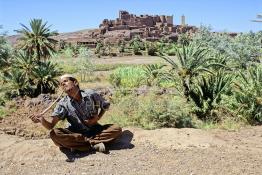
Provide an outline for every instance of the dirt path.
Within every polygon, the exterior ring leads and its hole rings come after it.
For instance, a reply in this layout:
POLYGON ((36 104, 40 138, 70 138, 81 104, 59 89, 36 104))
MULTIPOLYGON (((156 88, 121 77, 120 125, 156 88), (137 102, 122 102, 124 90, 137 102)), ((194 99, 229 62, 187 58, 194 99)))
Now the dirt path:
POLYGON ((76 155, 79 157, 72 163, 65 162, 66 156, 57 149, 50 139, 28 140, 21 137, 4 134, 0 134, 0 153, 1 157, 0 168, 0 174, 84 174, 188 174, 247 174, 262 174, 262 126, 258 126, 234 132, 219 130, 206 131, 197 129, 173 129, 144 130, 136 128, 125 128, 123 135, 115 144, 111 146, 109 154, 95 153, 87 155, 87 153, 76 155))
POLYGON ((123 57, 109 57, 101 58, 97 59, 97 58, 92 61, 96 64, 150 64, 154 63, 165 62, 160 57, 156 56, 125 56, 123 57))

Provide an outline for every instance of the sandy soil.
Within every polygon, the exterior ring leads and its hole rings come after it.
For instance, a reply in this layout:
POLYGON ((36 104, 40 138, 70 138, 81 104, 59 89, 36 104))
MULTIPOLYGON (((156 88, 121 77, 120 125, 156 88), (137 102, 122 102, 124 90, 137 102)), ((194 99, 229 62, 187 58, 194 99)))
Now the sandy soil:
POLYGON ((195 129, 174 129, 174 128, 154 130, 149 131, 136 128, 125 128, 122 137, 110 146, 110 154, 94 153, 84 153, 76 155, 73 163, 65 162, 66 156, 57 149, 50 139, 27 140, 21 137, 4 134, 0 134, 1 143, 0 144, 0 153, 1 157, 0 168, 0 174, 262 174, 262 126, 239 130, 238 132, 231 132, 219 130, 206 131, 195 129))

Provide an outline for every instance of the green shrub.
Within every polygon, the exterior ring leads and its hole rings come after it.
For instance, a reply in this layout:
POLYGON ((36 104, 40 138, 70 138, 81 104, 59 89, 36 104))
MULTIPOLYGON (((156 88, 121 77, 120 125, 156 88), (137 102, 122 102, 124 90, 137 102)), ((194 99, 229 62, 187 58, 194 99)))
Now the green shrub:
POLYGON ((150 95, 146 98, 142 98, 138 107, 136 114, 135 120, 143 127, 149 129, 165 127, 192 127, 193 125, 191 119, 192 119, 189 114, 189 110, 187 109, 188 105, 186 105, 182 107, 180 103, 186 104, 185 103, 185 101, 178 97, 159 96, 157 95, 150 95), (149 126, 148 123, 153 123, 149 126))
MULTIPOLYGON (((10 66, 13 53, 13 50, 11 46, 7 41, 5 37, 5 35, 0 33, 0 68, 2 72, 6 67, 10 66)), ((1 25, 0 28, 1 30, 1 25)))
POLYGON ((142 54, 141 51, 145 50, 145 45, 139 36, 135 36, 130 42, 129 44, 131 48, 132 47, 134 55, 140 55, 142 54))
POLYGON ((167 55, 171 56, 175 56, 176 54, 176 49, 174 48, 172 48, 166 51, 167 55))
POLYGON ((0 106, 4 106, 6 101, 6 99, 3 93, 0 93, 0 106))
POLYGON ((217 107, 219 104, 221 100, 221 96, 230 92, 231 90, 231 84, 233 80, 233 76, 229 74, 223 70, 219 70, 216 74, 213 74, 206 76, 203 75, 195 81, 189 93, 190 98, 194 103, 195 104, 194 111, 198 116, 200 119, 207 120, 215 121, 220 120, 214 111, 217 107))
POLYGON ((54 64, 49 61, 43 61, 34 59, 30 56, 24 53, 18 53, 18 55, 13 59, 12 64, 8 71, 3 73, 3 79, 4 85, 6 89, 6 93, 10 97, 27 95, 28 96, 33 97, 37 96, 42 93, 53 93, 60 82, 55 78, 60 75, 61 71, 57 68, 56 64, 54 64))
POLYGON ((245 120, 251 124, 253 124, 262 123, 262 90, 261 92, 262 86, 262 71, 261 66, 254 66, 256 67, 251 67, 246 70, 242 70, 239 75, 238 79, 235 80, 232 95, 223 97, 223 105, 229 109, 233 113, 237 116, 243 120, 245 120))
POLYGON ((62 56, 61 54, 61 56, 65 58, 70 58, 71 60, 74 55, 74 50, 72 48, 68 47, 67 47, 61 51, 62 56))
POLYGON ((115 87, 132 88, 137 87, 143 84, 144 84, 145 77, 145 73, 142 67, 136 66, 138 67, 121 67, 114 70, 113 73, 110 74, 110 78, 109 80, 111 84, 115 87))
POLYGON ((164 74, 164 70, 162 68, 166 65, 158 64, 148 64, 150 65, 146 65, 145 64, 144 69, 147 85, 150 86, 155 85, 159 85, 161 81, 162 75, 164 74))
POLYGON ((0 106, 0 119, 5 117, 7 114, 7 113, 6 109, 2 106, 0 106))
POLYGON ((151 56, 155 56, 158 50, 156 44, 151 42, 149 44, 148 42, 146 46, 147 52, 147 54, 151 56))
POLYGON ((229 36, 228 33, 214 33, 211 31, 211 27, 209 27, 201 26, 198 31, 198 32, 194 34, 193 39, 193 43, 201 44, 209 48, 212 52, 222 54, 229 57, 231 61, 227 61, 227 64, 231 65, 232 68, 232 64, 236 64, 235 67, 242 68, 247 68, 247 67, 250 63, 251 62, 257 62, 262 53, 261 52, 261 40, 262 32, 252 33, 254 32, 245 33, 241 33, 234 37, 229 36))
POLYGON ((91 80, 92 76, 93 78, 94 69, 95 71, 95 66, 92 62, 90 58, 85 56, 81 56, 83 57, 80 57, 79 64, 77 67, 78 67, 78 72, 80 75, 80 80, 81 82, 86 81, 84 82, 91 80))
POLYGON ((122 64, 118 63, 116 64, 95 64, 94 71, 110 71, 120 67, 132 67, 132 65, 128 64, 122 64))
POLYGON ((32 87, 32 85, 36 86, 35 93, 34 97, 35 96, 37 96, 42 93, 54 93, 59 84, 59 81, 55 78, 60 75, 61 75, 62 72, 58 69, 56 64, 54 64, 49 61, 44 61, 42 62, 38 62, 38 65, 33 69, 32 74, 32 78, 33 84, 31 84, 32 87))
POLYGON ((114 120, 114 122, 118 123, 123 126, 131 125, 134 126, 138 126, 147 129, 151 129, 165 127, 179 127, 177 128, 186 127, 194 127, 194 123, 190 114, 191 105, 187 104, 185 100, 180 97, 176 96, 172 97, 167 95, 160 96, 153 93, 151 93, 145 96, 138 96, 130 95, 121 97, 117 97, 112 106, 113 109, 109 112, 108 116, 110 120, 114 120))

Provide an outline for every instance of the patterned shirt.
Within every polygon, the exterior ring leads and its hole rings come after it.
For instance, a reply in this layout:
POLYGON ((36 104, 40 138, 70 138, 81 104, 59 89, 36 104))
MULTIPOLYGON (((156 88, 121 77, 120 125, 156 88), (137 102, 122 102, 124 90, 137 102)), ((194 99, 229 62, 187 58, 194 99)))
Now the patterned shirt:
POLYGON ((54 110, 51 116, 56 116, 60 119, 62 120, 67 119, 70 125, 68 129, 74 132, 81 133, 86 133, 94 129, 93 127, 89 127, 84 124, 84 120, 85 120, 89 119, 98 114, 99 110, 104 100, 100 95, 93 90, 89 89, 85 90, 80 90, 82 98, 81 102, 77 102, 72 98, 67 95, 60 100, 54 110))

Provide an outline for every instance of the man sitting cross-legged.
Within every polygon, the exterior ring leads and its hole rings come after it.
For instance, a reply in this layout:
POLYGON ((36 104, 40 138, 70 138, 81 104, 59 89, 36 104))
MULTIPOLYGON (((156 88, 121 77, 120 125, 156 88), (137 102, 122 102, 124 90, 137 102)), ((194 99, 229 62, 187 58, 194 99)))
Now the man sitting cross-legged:
POLYGON ((100 125, 98 121, 109 107, 109 103, 104 100, 101 96, 94 91, 89 89, 87 90, 80 90, 78 81, 74 76, 69 74, 66 74, 60 77, 60 84, 63 90, 67 95, 60 100, 54 110, 52 114, 52 118, 51 122, 47 121, 43 115, 39 114, 31 116, 32 121, 36 123, 40 123, 47 129, 51 130, 50 136, 54 143, 61 148, 67 148, 73 150, 85 151, 90 150, 95 150, 101 152, 105 152, 106 150, 104 143, 110 142, 114 140, 121 135, 122 129, 114 124, 100 125), (58 121, 66 119, 70 125, 68 128, 54 128, 58 121))

